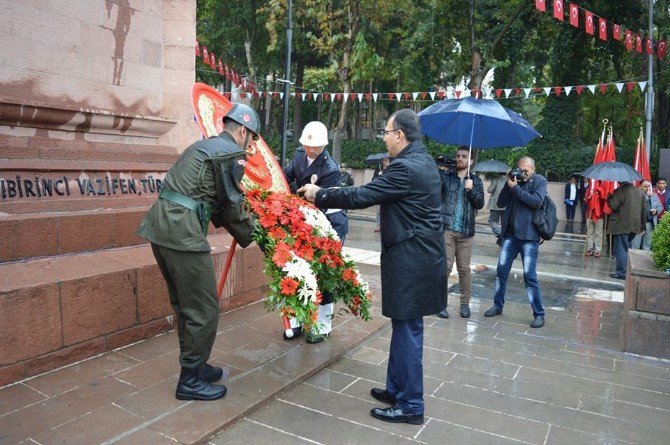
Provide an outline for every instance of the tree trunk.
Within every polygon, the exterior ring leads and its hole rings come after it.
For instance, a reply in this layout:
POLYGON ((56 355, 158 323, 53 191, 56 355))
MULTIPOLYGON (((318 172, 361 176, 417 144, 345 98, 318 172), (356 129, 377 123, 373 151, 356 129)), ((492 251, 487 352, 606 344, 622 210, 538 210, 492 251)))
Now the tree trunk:
MULTIPOLYGON (((296 97, 294 101, 294 107, 293 130, 294 140, 296 140, 300 137, 303 128, 301 111, 303 102, 301 97, 300 99, 296 97)), ((304 58, 297 54, 295 57, 297 63, 296 76, 296 91, 301 90, 302 88, 304 78, 305 64, 304 58)))

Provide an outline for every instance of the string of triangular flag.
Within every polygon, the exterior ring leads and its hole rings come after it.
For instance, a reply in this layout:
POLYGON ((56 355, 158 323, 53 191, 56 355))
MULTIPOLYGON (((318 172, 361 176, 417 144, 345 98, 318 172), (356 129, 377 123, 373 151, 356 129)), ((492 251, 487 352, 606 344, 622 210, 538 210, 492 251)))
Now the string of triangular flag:
POLYGON ((235 69, 222 61, 221 58, 217 58, 213 51, 209 50, 206 45, 201 45, 196 39, 195 46, 195 57, 201 57, 204 64, 211 67, 216 72, 227 80, 232 82, 237 85, 243 90, 254 95, 258 94, 255 82, 249 80, 244 76, 237 73, 235 69))
MULTIPOLYGON (((625 46, 628 51, 636 51, 642 54, 655 54, 659 59, 664 59, 667 49, 667 38, 664 38, 657 42, 654 42, 652 36, 645 37, 629 29, 624 30, 623 25, 611 23, 605 18, 596 15, 573 2, 569 2, 568 12, 569 22, 573 27, 580 28, 580 17, 584 24, 585 33, 595 36, 596 18, 597 22, 598 37, 604 41, 608 41, 610 33, 613 40, 619 41, 623 41, 625 46)), ((562 0, 550 0, 553 4, 553 17, 561 22, 565 21, 565 2, 562 0)), ((536 9, 546 13, 546 0, 535 0, 536 9)))
MULTIPOLYGON (((319 100, 335 102, 348 101, 369 101, 376 102, 380 100, 409 101, 432 101, 446 99, 458 99, 471 96, 488 99, 501 99, 522 98, 526 99, 549 96, 556 96, 563 97, 576 94, 580 96, 586 92, 604 95, 615 91, 621 94, 625 91, 630 93, 638 88, 642 93, 646 89, 647 81, 624 81, 616 82, 586 85, 542 87, 492 88, 486 88, 482 90, 457 89, 453 87, 448 87, 444 90, 439 91, 417 92, 364 93, 322 92, 290 92, 290 98, 305 101, 315 101, 319 100)), ((283 100, 285 93, 278 91, 265 91, 257 93, 262 97, 269 96, 283 100)))

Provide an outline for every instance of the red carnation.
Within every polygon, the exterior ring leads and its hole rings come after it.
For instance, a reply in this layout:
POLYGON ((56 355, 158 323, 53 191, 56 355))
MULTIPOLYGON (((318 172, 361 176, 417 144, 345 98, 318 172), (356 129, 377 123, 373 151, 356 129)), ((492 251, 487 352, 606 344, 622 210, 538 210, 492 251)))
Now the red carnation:
POLYGON ((298 287, 299 283, 295 279, 287 277, 283 277, 280 284, 281 286, 281 293, 285 295, 294 295, 298 287))
POLYGON ((272 257, 272 261, 279 267, 283 267, 291 258, 290 248, 286 243, 280 242, 276 247, 274 253, 272 257))

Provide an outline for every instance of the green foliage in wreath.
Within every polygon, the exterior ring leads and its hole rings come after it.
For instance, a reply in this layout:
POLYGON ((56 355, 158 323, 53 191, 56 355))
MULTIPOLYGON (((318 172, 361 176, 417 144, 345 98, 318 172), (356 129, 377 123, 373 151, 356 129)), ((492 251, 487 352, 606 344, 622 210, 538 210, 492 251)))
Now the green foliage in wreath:
POLYGON ((670 269, 670 216, 665 215, 652 233, 652 249, 651 253, 655 264, 659 269, 664 270, 670 269))

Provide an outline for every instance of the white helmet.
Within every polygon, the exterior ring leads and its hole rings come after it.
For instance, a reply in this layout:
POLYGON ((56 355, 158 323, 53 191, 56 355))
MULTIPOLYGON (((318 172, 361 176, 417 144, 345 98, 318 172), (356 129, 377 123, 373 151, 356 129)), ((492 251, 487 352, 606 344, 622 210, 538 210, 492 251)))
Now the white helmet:
POLYGON ((300 138, 299 141, 303 146, 314 147, 323 147, 328 145, 328 131, 325 125, 318 121, 312 121, 305 125, 300 138))

